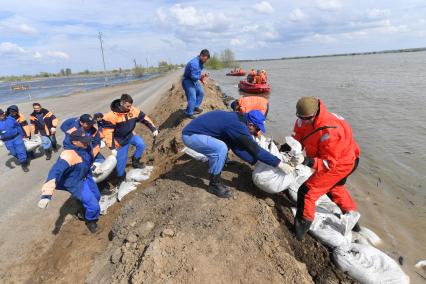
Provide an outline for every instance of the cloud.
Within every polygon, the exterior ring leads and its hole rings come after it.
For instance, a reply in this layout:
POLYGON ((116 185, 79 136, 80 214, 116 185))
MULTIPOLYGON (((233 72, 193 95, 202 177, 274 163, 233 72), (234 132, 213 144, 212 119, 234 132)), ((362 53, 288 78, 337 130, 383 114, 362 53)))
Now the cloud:
POLYGON ((274 12, 274 9, 271 4, 267 1, 262 1, 254 5, 255 10, 256 10, 261 13, 270 14, 274 12))
POLYGON ((293 10, 292 10, 289 15, 289 19, 294 22, 296 22, 304 20, 306 17, 306 16, 302 10, 298 8, 293 10))
POLYGON ((233 38, 230 40, 230 44, 233 46, 242 46, 246 44, 246 40, 238 38, 233 38))
POLYGON ((14 16, 0 20, 0 32, 6 34, 19 34, 30 35, 34 35, 38 33, 37 29, 31 25, 25 23, 27 20, 21 17, 15 16, 14 16))
POLYGON ((36 59, 41 59, 43 57, 41 53, 40 52, 36 52, 33 54, 33 58, 36 59))
POLYGON ((44 54, 47 54, 45 55, 52 58, 65 59, 69 59, 70 57, 66 52, 60 51, 48 51, 44 54))
POLYGON ((316 0, 317 7, 322 10, 329 11, 334 11, 339 9, 342 8, 343 4, 343 1, 341 0, 316 0))
POLYGON ((390 15, 391 14, 389 9, 372 9, 368 11, 367 14, 370 19, 379 19, 388 18, 390 15))
POLYGON ((26 52, 25 49, 16 44, 9 42, 4 42, 0 43, 0 54, 22 54, 26 52))

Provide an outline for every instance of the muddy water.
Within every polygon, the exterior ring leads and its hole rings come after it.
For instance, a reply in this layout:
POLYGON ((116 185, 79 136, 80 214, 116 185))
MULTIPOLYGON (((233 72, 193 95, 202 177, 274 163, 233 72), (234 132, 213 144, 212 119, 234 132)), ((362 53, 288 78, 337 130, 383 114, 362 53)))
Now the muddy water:
MULTIPOLYGON (((418 274, 426 275, 425 271, 415 271, 414 264, 418 261, 426 258, 426 52, 356 56, 242 63, 242 67, 246 69, 252 68, 268 70, 272 91, 270 97, 270 112, 268 126, 269 135, 279 139, 291 134, 295 118, 295 103, 300 96, 316 96, 322 99, 330 110, 345 117, 352 126, 362 152, 360 167, 349 180, 348 187, 355 198, 362 216, 361 224, 372 229, 385 241, 381 249, 397 260, 401 255, 404 259, 403 268, 410 276, 413 283, 424 283, 425 279, 418 274)), ((212 77, 219 82, 225 93, 235 97, 240 95, 237 88, 238 77, 225 77, 226 70, 211 72, 212 77)))

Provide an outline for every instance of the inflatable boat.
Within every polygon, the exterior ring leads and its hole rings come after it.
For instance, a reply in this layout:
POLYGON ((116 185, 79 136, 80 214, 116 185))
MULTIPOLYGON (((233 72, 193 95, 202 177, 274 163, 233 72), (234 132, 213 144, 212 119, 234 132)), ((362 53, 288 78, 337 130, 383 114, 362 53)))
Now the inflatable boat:
POLYGON ((230 71, 230 72, 225 75, 227 76, 245 76, 246 74, 247 73, 243 70, 242 70, 238 72, 236 72, 230 71))
POLYGON ((238 86, 240 90, 245 92, 248 93, 258 93, 256 94, 263 93, 269 93, 270 91, 270 85, 266 83, 267 84, 256 84, 250 83, 246 81, 240 81, 239 85, 238 86))

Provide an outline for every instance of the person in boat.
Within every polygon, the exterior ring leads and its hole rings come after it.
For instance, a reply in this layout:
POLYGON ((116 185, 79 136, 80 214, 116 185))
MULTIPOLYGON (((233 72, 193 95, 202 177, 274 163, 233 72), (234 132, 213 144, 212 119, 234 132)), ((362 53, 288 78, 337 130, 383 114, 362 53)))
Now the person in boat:
POLYGON ((26 139, 32 138, 31 137, 31 132, 30 127, 26 119, 24 114, 20 112, 18 106, 14 105, 12 105, 8 107, 6 111, 6 115, 9 116, 13 117, 18 122, 22 129, 24 134, 23 138, 26 139))
POLYGON ((268 79, 267 78, 267 74, 265 70, 261 70, 260 75, 260 80, 261 84, 267 84, 268 79))
POLYGON ((253 83, 254 78, 256 75, 256 73, 254 69, 251 69, 249 72, 248 76, 247 77, 247 82, 252 83, 253 83))
POLYGON ((19 162, 24 172, 28 172, 28 158, 23 138, 25 134, 20 124, 16 120, 16 119, 10 116, 6 116, 6 113, 0 108, 0 139, 5 145, 10 154, 16 158, 19 162))
POLYGON ((51 158, 52 153, 52 149, 56 151, 57 150, 56 129, 59 122, 55 115, 50 111, 44 108, 38 103, 33 103, 33 112, 30 116, 30 121, 32 128, 32 133, 41 135, 42 144, 47 160, 51 158))
POLYGON ((189 61, 186 65, 182 81, 182 86, 185 92, 187 100, 187 107, 185 113, 186 117, 191 119, 195 118, 194 113, 199 114, 203 111, 200 107, 202 103, 204 96, 204 91, 201 83, 205 84, 207 77, 202 71, 205 63, 209 60, 210 54, 207 49, 203 49, 198 56, 189 61))
POLYGON ((215 110, 202 115, 190 122, 182 131, 182 139, 185 146, 208 157, 209 161, 209 165, 210 181, 208 189, 209 192, 221 198, 228 198, 233 196, 232 191, 223 184, 221 178, 221 173, 227 158, 229 148, 238 156, 245 161, 251 164, 255 164, 258 160, 271 166, 276 167, 287 173, 294 171, 292 166, 284 163, 278 158, 262 148, 254 141, 253 136, 258 136, 260 132, 266 133, 264 124, 265 118, 263 114, 257 110, 253 110, 245 114, 236 112, 230 112, 219 110, 215 110))
MULTIPOLYGON (((360 149, 353 136, 352 130, 348 122, 342 117, 333 113, 328 112, 324 103, 320 100, 314 97, 303 97, 297 102, 296 109, 296 114, 298 118, 295 124, 293 137, 302 144, 306 152, 306 159, 302 156, 298 157, 299 162, 314 169, 314 173, 300 188, 298 192, 297 207, 297 211, 295 219, 295 232, 298 240, 302 240, 309 229, 315 217, 316 202, 322 195, 326 194, 339 206, 343 213, 351 214, 358 209, 350 193, 345 187, 346 180, 356 169, 359 163, 360 149)), ((360 230, 359 223, 353 229, 355 232, 360 230)))
POLYGON ((71 193, 72 197, 82 202, 85 213, 84 214, 87 228, 92 233, 96 233, 98 230, 97 222, 100 215, 100 207, 99 203, 100 197, 100 193, 98 187, 91 174, 91 170, 94 158, 90 147, 91 137, 87 136, 83 131, 75 130, 69 134, 70 144, 64 144, 64 148, 59 158, 49 171, 47 179, 42 187, 42 191, 38 206, 42 209, 47 208, 53 196, 55 189, 67 191, 71 193))
POLYGON ((252 110, 259 110, 265 117, 266 119, 269 109, 269 103, 267 98, 259 96, 244 96, 231 103, 231 108, 235 111, 243 113, 247 113, 252 110))
POLYGON ((260 70, 257 70, 256 75, 254 77, 253 84, 261 84, 261 74, 260 70))

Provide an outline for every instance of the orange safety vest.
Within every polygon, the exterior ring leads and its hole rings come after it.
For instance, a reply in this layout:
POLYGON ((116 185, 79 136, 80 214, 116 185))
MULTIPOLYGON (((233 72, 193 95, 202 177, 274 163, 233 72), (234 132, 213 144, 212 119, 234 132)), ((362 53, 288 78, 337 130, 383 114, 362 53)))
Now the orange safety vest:
POLYGON ((264 115, 266 115, 268 111, 268 99, 258 96, 247 96, 245 97, 241 97, 238 101, 239 111, 243 113, 248 113, 248 112, 253 110, 257 110, 261 111, 264 115))

